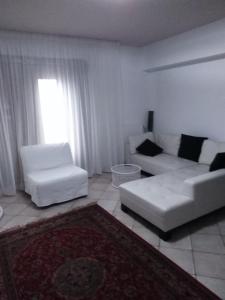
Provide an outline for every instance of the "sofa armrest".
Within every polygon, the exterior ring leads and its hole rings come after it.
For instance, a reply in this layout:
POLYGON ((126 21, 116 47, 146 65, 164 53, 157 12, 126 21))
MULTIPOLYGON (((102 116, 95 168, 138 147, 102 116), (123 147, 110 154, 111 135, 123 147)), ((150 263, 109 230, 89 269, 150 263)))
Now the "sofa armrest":
POLYGON ((224 199, 224 204, 225 202, 225 169, 215 171, 211 172, 191 178, 188 179, 184 181, 185 187, 185 194, 193 199, 193 200, 207 198, 224 199))

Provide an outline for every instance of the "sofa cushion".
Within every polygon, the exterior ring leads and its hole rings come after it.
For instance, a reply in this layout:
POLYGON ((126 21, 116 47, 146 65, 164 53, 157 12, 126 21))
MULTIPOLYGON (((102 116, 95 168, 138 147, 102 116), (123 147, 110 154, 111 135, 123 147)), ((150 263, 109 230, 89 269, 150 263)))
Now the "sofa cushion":
POLYGON ((225 152, 221 153, 217 153, 211 165, 210 166, 210 172, 213 171, 215 171, 221 169, 225 169, 225 152))
POLYGON ((136 152, 136 148, 143 142, 147 139, 149 139, 154 142, 154 136, 152 132, 146 132, 148 133, 144 133, 139 135, 134 136, 130 136, 128 139, 129 143, 129 149, 131 154, 137 153, 136 152))
POLYGON ((160 174, 178 169, 183 168, 196 164, 198 164, 194 162, 189 160, 184 159, 164 153, 163 153, 153 157, 151 157, 140 154, 135 154, 131 155, 131 162, 138 165, 145 171, 151 174, 155 175, 160 174))
POLYGON ((176 135, 166 134, 157 133, 155 136, 155 139, 158 145, 162 148, 165 153, 177 156, 179 147, 180 145, 180 141, 181 137, 180 135, 176 135))
POLYGON ((153 177, 147 178, 149 179, 149 183, 153 184, 156 190, 159 189, 169 190, 171 192, 179 194, 183 194, 187 196, 186 189, 185 180, 188 179, 201 175, 205 174, 209 172, 209 167, 205 165, 197 164, 184 168, 178 169, 170 172, 164 173, 153 177))
POLYGON ((152 156, 152 157, 157 155, 161 153, 162 153, 163 149, 153 142, 151 140, 147 139, 144 142, 136 148, 137 152, 143 154, 143 155, 152 156))
POLYGON ((199 163, 206 164, 210 165, 214 159, 217 153, 225 152, 225 143, 223 142, 218 142, 211 140, 205 140, 203 143, 202 148, 201 155, 200 153, 199 163))
POLYGON ((180 147, 178 152, 178 156, 182 158, 183 158, 198 162, 201 151, 202 146, 203 142, 208 138, 202 137, 198 137, 182 134, 181 137, 180 147))
POLYGON ((206 140, 203 142, 202 149, 199 159, 199 163, 206 164, 210 165, 218 152, 219 148, 219 144, 217 142, 210 140, 206 140))

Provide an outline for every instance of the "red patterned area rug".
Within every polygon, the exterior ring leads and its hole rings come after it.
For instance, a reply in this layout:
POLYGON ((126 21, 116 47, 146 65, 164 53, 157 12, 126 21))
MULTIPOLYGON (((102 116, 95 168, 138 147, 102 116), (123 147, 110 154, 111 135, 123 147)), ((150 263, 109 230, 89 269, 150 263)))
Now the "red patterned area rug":
POLYGON ((92 205, 84 208, 31 224, 21 228, 0 234, 0 300, 7 300, 128 300, 135 299, 139 300, 176 299, 206 300, 219 298, 155 249, 119 222, 103 209, 96 205, 92 205))

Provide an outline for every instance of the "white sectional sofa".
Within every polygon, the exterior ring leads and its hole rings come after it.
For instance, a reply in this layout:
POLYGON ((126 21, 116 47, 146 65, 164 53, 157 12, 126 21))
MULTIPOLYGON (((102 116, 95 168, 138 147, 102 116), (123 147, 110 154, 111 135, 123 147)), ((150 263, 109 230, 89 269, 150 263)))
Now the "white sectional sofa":
POLYGON ((185 223, 225 206, 225 169, 209 172, 209 166, 218 152, 225 152, 225 143, 221 143, 208 140, 204 141, 199 159, 199 162, 184 159, 177 156, 180 143, 180 136, 172 135, 147 133, 129 138, 129 162, 136 164, 141 166, 142 170, 156 176, 154 176, 125 183, 120 186, 120 194, 122 209, 125 210, 130 209, 160 229, 160 237, 167 239, 171 230, 185 223), (164 149, 163 153, 157 155, 153 157, 143 155, 136 152, 136 147, 148 138, 154 141, 164 149))

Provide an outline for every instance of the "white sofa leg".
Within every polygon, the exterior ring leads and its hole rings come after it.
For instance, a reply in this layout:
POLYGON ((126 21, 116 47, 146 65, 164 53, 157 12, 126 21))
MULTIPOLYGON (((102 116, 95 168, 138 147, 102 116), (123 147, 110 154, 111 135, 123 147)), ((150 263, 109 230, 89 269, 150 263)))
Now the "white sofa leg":
POLYGON ((129 211, 129 208, 123 204, 121 204, 121 210, 126 213, 129 211))
POLYGON ((171 237, 172 236, 171 231, 165 232, 159 229, 159 235, 160 239, 165 240, 163 241, 168 241, 171 237))

